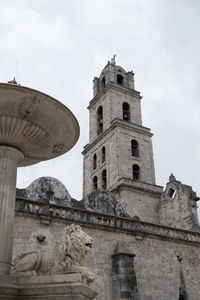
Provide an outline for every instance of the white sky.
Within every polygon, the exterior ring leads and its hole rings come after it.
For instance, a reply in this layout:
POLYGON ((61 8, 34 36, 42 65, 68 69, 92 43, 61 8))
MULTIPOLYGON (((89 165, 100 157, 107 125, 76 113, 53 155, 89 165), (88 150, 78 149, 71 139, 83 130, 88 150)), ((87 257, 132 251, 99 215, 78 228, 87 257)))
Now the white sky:
POLYGON ((200 8, 200 1, 196 0, 70 0, 0 0, 0 82, 7 82, 15 76, 20 84, 42 91, 54 97, 64 103, 75 115, 79 121, 81 132, 79 140, 75 147, 67 154, 59 158, 33 166, 19 169, 18 174, 18 188, 26 187, 35 179, 42 176, 53 176, 62 181, 72 196, 77 199, 81 199, 82 193, 82 157, 81 152, 84 145, 88 143, 88 112, 86 108, 92 97, 92 81, 94 76, 99 76, 101 71, 113 54, 117 54, 116 61, 127 71, 133 70, 135 74, 136 88, 142 95, 143 125, 151 128, 154 134, 153 141, 157 184, 165 185, 171 172, 184 183, 192 186, 200 194, 200 93, 200 20, 199 16, 200 8))

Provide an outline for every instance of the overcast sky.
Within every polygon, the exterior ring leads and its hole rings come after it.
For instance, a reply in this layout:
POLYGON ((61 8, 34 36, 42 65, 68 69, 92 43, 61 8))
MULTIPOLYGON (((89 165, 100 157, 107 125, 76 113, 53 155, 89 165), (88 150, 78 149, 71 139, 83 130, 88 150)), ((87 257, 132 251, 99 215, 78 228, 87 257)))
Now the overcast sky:
POLYGON ((116 62, 127 71, 133 70, 135 74, 136 88, 142 95, 143 125, 152 129, 157 184, 165 186, 171 172, 183 183, 190 185, 200 194, 200 73, 200 1, 195 0, 66 0, 0 0, 0 82, 7 82, 15 76, 20 84, 42 91, 54 97, 64 103, 76 116, 80 125, 80 137, 75 147, 68 153, 59 158, 33 166, 19 169, 18 174, 18 188, 26 187, 35 179, 42 176, 51 176, 60 179, 74 198, 81 199, 82 193, 82 157, 81 152, 84 145, 88 143, 88 113, 87 106, 92 97, 92 81, 94 76, 98 76, 103 68, 111 57, 116 54, 116 62))

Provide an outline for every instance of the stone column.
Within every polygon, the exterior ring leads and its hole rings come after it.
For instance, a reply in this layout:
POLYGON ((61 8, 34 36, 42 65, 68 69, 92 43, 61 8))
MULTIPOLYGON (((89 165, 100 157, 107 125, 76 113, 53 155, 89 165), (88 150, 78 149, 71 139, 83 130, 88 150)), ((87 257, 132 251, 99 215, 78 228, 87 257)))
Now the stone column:
POLYGON ((133 261, 135 256, 128 248, 124 243, 118 243, 114 253, 112 256, 113 260, 112 269, 112 299, 123 300, 121 299, 126 300, 124 299, 131 300, 139 300, 139 296, 137 287, 137 283, 136 274, 134 268, 133 261))
POLYGON ((13 229, 15 209, 16 183, 17 169, 18 161, 23 158, 23 154, 18 150, 14 148, 6 146, 0 146, 0 244, 0 275, 5 274, 9 274, 11 267, 12 254, 13 242, 13 229))

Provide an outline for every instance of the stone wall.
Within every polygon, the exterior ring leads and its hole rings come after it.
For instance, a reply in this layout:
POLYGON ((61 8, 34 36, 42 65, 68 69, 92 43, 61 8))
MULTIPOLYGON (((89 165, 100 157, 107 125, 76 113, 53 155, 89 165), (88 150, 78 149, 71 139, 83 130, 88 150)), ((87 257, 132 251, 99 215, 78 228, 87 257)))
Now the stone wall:
MULTIPOLYGON (((112 256, 119 241, 127 245, 132 252, 136 255, 134 265, 135 272, 137 280, 137 286, 140 300, 178 300, 179 295, 180 281, 180 272, 182 271, 184 277, 187 293, 190 300, 196 300, 200 298, 199 283, 200 285, 200 275, 199 271, 200 265, 200 234, 167 228, 157 227, 153 225, 141 224, 141 229, 138 222, 135 222, 135 230, 131 229, 125 229, 114 226, 110 226, 102 216, 101 224, 98 224, 98 217, 87 224, 85 220, 78 222, 84 229, 94 240, 94 254, 92 250, 86 260, 86 266, 90 267, 96 274, 97 279, 92 288, 99 292, 98 300, 116 300, 112 295, 112 256), (177 256, 182 258, 180 263, 177 256)), ((15 219, 14 248, 13 257, 22 251, 28 251, 38 249, 47 251, 51 251, 58 234, 67 224, 77 222, 75 215, 68 218, 62 219, 57 216, 47 219, 39 214, 27 214, 18 212, 15 219), (42 245, 37 239, 38 234, 46 235, 46 242, 42 245)), ((134 222, 122 219, 121 223, 134 222)))
MULTIPOLYGON (((110 192, 103 190, 97 190, 80 201, 73 199, 62 184, 54 178, 47 177, 38 179, 30 185, 27 189, 17 190, 13 259, 21 252, 29 252, 33 250, 39 250, 51 253, 58 235, 65 226, 72 223, 78 223, 94 240, 94 247, 87 257, 85 265, 93 270, 97 278, 91 287, 99 293, 97 300, 119 300, 123 299, 136 300, 195 300, 200 299, 199 285, 200 281, 200 234, 197 229, 198 225, 190 231, 178 228, 161 225, 144 221, 136 216, 132 217, 126 213, 119 201, 110 192)), ((153 202, 148 204, 148 199, 145 200, 144 190, 142 197, 144 211, 150 209, 153 202)), ((190 199, 192 191, 187 186, 187 197, 183 197, 182 201, 186 204, 190 199)), ((152 190, 156 195, 158 191, 156 186, 152 190)), ((184 190, 179 181, 176 186, 184 190)), ((139 202, 134 204, 135 207, 139 206, 139 202)), ((167 191, 173 186, 169 185, 167 191)), ((180 228, 181 223, 177 223, 180 228)))
POLYGON ((200 230, 197 212, 197 202, 199 198, 190 186, 183 184, 179 181, 172 175, 171 175, 165 189, 159 202, 157 211, 159 223, 164 225, 182 228, 189 230, 195 230, 199 231, 200 230))
POLYGON ((138 217, 140 220, 153 223, 157 223, 158 222, 156 209, 160 199, 160 195, 157 195, 138 190, 129 188, 128 187, 120 190, 116 193, 116 197, 121 204, 124 210, 129 213, 132 217, 138 217))
MULTIPOLYGON (((126 215, 119 203, 107 192, 98 191, 93 195, 84 199, 78 203, 75 199, 70 198, 65 202, 60 201, 52 196, 52 190, 50 199, 44 199, 49 186, 56 185, 56 181, 51 180, 42 185, 43 197, 39 198, 35 193, 35 200, 23 199, 26 195, 26 190, 18 190, 17 194, 14 239, 14 245, 13 258, 21 252, 36 250, 51 252, 59 232, 67 225, 72 223, 76 223, 82 226, 84 230, 94 239, 94 248, 87 257, 85 265, 93 270, 96 274, 97 280, 93 283, 92 288, 100 293, 96 300, 116 300, 116 295, 113 287, 117 280, 124 282, 122 299, 138 299, 128 297, 130 290, 128 283, 129 279, 133 280, 136 289, 132 292, 132 296, 137 291, 140 300, 178 300, 181 293, 187 294, 189 300, 196 300, 200 298, 199 286, 200 282, 200 233, 140 221, 139 219, 133 219, 126 215), (132 271, 125 269, 126 274, 120 274, 116 275, 113 271, 113 256, 116 252, 116 248, 119 243, 129 250, 132 255, 136 255, 134 261, 132 271), (46 238, 41 241, 37 236, 42 236, 46 238)), ((37 193, 41 194, 41 190, 37 188, 37 193)), ((62 195, 67 195, 63 190, 62 195)), ((28 188, 30 193, 31 187, 28 188)))

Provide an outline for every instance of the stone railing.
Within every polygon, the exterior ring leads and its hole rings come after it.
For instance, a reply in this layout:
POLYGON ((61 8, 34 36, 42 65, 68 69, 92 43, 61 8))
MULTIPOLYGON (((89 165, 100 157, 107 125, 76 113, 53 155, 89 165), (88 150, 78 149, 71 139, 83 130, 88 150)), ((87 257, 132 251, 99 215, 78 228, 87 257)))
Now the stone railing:
POLYGON ((65 207, 60 205, 52 204, 45 204, 41 202, 32 200, 22 199, 16 198, 16 212, 32 214, 36 215, 42 218, 48 222, 54 219, 61 219, 73 222, 78 222, 87 224, 93 226, 104 227, 109 228, 113 230, 119 230, 132 232, 141 238, 150 235, 157 236, 161 237, 165 239, 173 239, 186 242, 193 243, 200 243, 200 232, 189 231, 171 227, 134 220, 130 218, 125 218, 113 216, 102 214, 87 210, 69 207, 65 207))

